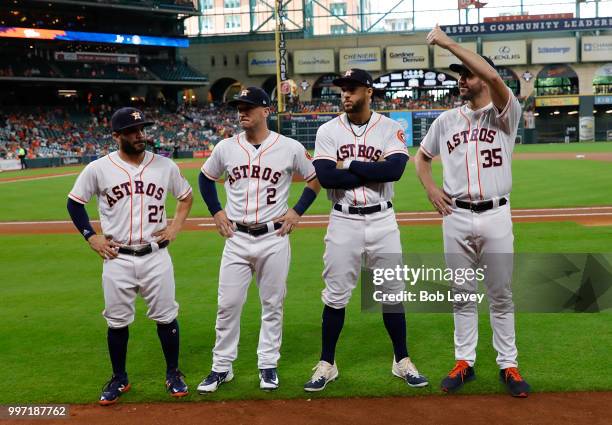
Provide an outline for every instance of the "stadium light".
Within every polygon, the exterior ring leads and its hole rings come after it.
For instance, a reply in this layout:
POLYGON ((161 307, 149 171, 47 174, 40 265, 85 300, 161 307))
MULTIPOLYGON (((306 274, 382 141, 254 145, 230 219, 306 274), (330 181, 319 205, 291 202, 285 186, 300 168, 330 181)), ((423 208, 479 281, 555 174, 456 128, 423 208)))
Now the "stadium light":
POLYGON ((570 115, 573 115, 578 114, 578 111, 576 110, 572 111, 570 111, 566 114, 570 115))
POLYGON ((552 113, 555 115, 559 115, 560 113, 560 111, 556 110, 552 113))
POLYGON ((612 109, 608 110, 605 112, 608 114, 612 113, 612 109))

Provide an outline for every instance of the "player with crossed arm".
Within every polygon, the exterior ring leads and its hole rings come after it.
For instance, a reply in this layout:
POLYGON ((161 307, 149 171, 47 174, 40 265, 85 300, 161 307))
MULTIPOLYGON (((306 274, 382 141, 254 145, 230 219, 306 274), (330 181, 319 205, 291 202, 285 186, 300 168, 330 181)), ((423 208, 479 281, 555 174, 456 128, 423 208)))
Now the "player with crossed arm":
MULTIPOLYGON (((480 267, 485 270, 484 284, 486 288, 490 307, 490 320, 493 331, 493 346, 496 351, 501 379, 513 396, 527 398, 530 388, 517 369, 517 350, 515 342, 515 325, 511 286, 513 263, 513 237, 509 194, 512 186, 511 161, 522 107, 494 68, 492 61, 460 46, 436 26, 427 36, 428 43, 438 45, 454 54, 463 64, 452 64, 449 69, 460 74, 459 85, 461 99, 468 101, 463 106, 444 112, 434 122, 422 142, 416 158, 417 173, 432 204, 443 217, 443 236, 446 261, 449 268, 475 269, 480 267), (443 168, 443 189, 438 188, 432 178, 431 159, 439 155, 443 168)), ((475 378, 474 367, 478 334, 478 314, 476 302, 464 301, 453 303, 455 328, 454 337, 456 365, 441 383, 442 391, 449 392, 457 390, 466 382, 475 378)), ((461 286, 453 284, 454 293, 475 293, 478 289, 478 281, 469 281, 461 286)))
MULTIPOLYGON (((391 201, 393 194, 393 182, 401 178, 408 160, 408 153, 403 130, 399 123, 369 109, 373 93, 372 78, 365 70, 351 69, 332 83, 341 88, 341 97, 345 112, 322 126, 317 130, 314 164, 321 185, 327 189, 329 199, 333 202, 325 243, 323 279, 326 283, 321 295, 324 306, 322 317, 322 351, 312 377, 304 386, 304 391, 322 391, 329 382, 338 378, 338 369, 335 362, 335 349, 345 320, 345 309, 356 286, 361 265, 362 255, 366 255, 366 267, 389 267, 387 256, 401 256, 402 250, 399 231, 391 201)), ((406 342, 406 327, 404 310, 401 304, 383 305, 383 322, 392 342, 394 354, 392 374, 403 379, 412 387, 428 386, 427 378, 420 374, 409 357, 406 342)), ((384 289, 393 293, 404 291, 404 281, 387 282, 384 289)))
POLYGON ((220 385, 233 379, 232 363, 236 359, 240 334, 240 318, 250 282, 255 273, 262 308, 261 325, 257 352, 260 384, 261 390, 275 390, 279 385, 277 366, 280 354, 284 300, 291 253, 288 234, 298 224, 300 217, 316 198, 320 188, 309 154, 299 142, 269 130, 267 126, 267 118, 270 113, 270 98, 261 88, 250 87, 241 91, 239 98, 229 103, 237 107, 240 125, 244 131, 217 144, 208 160, 203 164, 199 179, 201 193, 219 232, 226 240, 220 267, 216 332, 212 370, 197 388, 199 393, 215 392, 220 385), (287 201, 293 175, 297 171, 307 182, 301 197, 293 208, 288 208, 287 201), (224 176, 227 199, 226 208, 221 209, 214 182, 224 176))
POLYGON ((192 202, 192 190, 175 163, 164 157, 145 151, 146 144, 144 127, 154 124, 145 120, 143 113, 137 109, 128 107, 117 110, 111 118, 112 135, 120 149, 88 164, 79 176, 69 195, 67 208, 75 225, 94 251, 104 259, 102 277, 105 306, 103 313, 108 325, 107 343, 114 374, 104 388, 99 402, 102 406, 115 403, 120 395, 131 388, 126 370, 127 345, 129 336, 128 327, 134 320, 136 295, 140 292, 148 307, 147 316, 157 323, 157 330, 166 362, 166 388, 174 398, 188 395, 188 388, 178 367, 179 348, 178 305, 175 300, 175 285, 172 261, 166 248, 177 236, 190 210, 192 202), (99 214, 103 234, 99 235, 93 230, 84 206, 93 196, 97 196, 99 214), (168 192, 178 199, 176 213, 172 224, 167 225, 165 203, 168 192))

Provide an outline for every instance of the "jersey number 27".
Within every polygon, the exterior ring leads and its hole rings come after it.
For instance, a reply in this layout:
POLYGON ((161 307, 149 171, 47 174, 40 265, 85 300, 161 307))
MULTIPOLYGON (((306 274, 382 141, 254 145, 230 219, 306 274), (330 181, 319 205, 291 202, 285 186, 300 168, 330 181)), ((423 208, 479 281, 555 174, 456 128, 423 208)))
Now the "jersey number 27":
POLYGON ((161 223, 162 221, 164 209, 163 205, 158 206, 156 205, 149 205, 148 210, 149 208, 149 223, 161 223))

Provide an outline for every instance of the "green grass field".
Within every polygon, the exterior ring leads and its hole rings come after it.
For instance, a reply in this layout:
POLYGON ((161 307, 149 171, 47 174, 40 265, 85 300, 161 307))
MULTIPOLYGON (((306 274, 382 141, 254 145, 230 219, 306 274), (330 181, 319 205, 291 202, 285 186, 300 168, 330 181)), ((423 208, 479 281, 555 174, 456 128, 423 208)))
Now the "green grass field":
MULTIPOLYGON (((100 280, 101 263, 76 235, 47 235, 43 236, 2 236, 0 250, 5 277, 0 312, 3 362, 7 379, 18 391, 0 392, 0 403, 31 402, 90 402, 96 399, 109 371, 105 339, 106 326, 101 314, 103 302, 100 280)), ((216 400, 242 398, 309 397, 301 389, 318 357, 320 346, 321 278, 324 229, 301 229, 291 237, 294 254, 288 285, 283 347, 280 368, 282 387, 273 394, 259 392, 255 356, 259 323, 259 309, 256 287, 252 285, 242 319, 242 333, 239 358, 235 365, 236 379, 211 396, 203 397, 193 394, 189 400, 216 400)), ((421 371, 431 378, 432 386, 423 390, 409 389, 399 380, 390 376, 392 351, 379 314, 360 313, 359 291, 356 291, 347 313, 347 324, 340 340, 337 359, 342 377, 320 396, 377 396, 437 393, 439 381, 453 364, 452 316, 448 314, 408 314, 408 325, 411 354, 421 371)), ((612 320, 611 314, 517 314, 517 324, 521 366, 536 391, 603 390, 612 388, 607 372, 612 366, 610 357, 612 320)), ((185 232, 172 247, 177 283, 177 298, 181 306, 182 368, 192 389, 210 369, 213 342, 219 257, 223 242, 214 232, 185 232)), ((154 324, 145 318, 143 303, 139 298, 136 323, 131 326, 128 368, 134 388, 125 401, 161 401, 167 398, 163 391, 163 360, 154 324)), ((586 228, 570 223, 556 224, 515 224, 517 250, 525 252, 579 252, 610 251, 612 228, 586 228)), ((466 388, 467 393, 486 393, 503 391, 496 379, 495 356, 491 347, 488 320, 483 316, 480 328, 478 380, 466 388)), ((437 252, 441 247, 439 226, 402 227, 403 244, 406 252, 437 252)))
MULTIPOLYGON (((271 394, 258 390, 256 355, 260 311, 256 287, 252 284, 243 314, 239 357, 234 366, 236 379, 211 396, 195 395, 195 387, 210 368, 213 343, 218 270, 224 240, 214 232, 183 232, 170 249, 175 266, 181 329, 181 367, 193 392, 186 401, 244 399, 376 396, 438 394, 438 383, 453 364, 452 318, 450 314, 407 314, 410 353, 421 372, 430 377, 431 386, 417 391, 390 375, 392 352, 380 315, 360 312, 359 291, 354 293, 336 355, 341 377, 322 394, 305 394, 301 386, 309 378, 320 351, 321 280, 324 229, 300 228, 291 236, 293 251, 285 311, 282 357, 279 367, 282 388, 271 394)), ((76 233, 67 235, 0 235, 0 265, 3 272, 0 302, 0 357, 11 389, 0 392, 0 404, 46 402, 88 403, 96 401, 110 373, 106 344, 106 325, 102 315, 101 262, 76 233)), ((518 314, 517 331, 520 365, 535 391, 612 390, 609 372, 612 368, 612 314, 518 314)), ((600 205, 611 205, 612 164, 592 161, 514 161, 513 208, 600 205)), ((164 363, 154 324, 146 319, 144 302, 138 299, 136 321, 131 327, 127 369, 134 388, 122 401, 168 401, 163 387, 164 363)), ((612 252, 612 227, 586 227, 572 223, 518 223, 514 224, 516 252, 612 252)), ((29 182, 0 184, 0 220, 66 220, 65 198, 76 177, 72 176, 29 182)), ((504 391, 498 381, 488 317, 481 317, 477 380, 465 388, 465 393, 496 393, 504 391)), ((442 252, 441 226, 401 226, 402 240, 406 253, 442 252)), ((429 210, 429 205, 417 181, 412 163, 400 183, 396 184, 395 206, 398 211, 429 210)), ((330 205, 322 193, 310 213, 327 213, 330 205)), ((208 215, 198 194, 192 216, 208 215)), ((186 176, 196 188, 197 170, 187 170, 186 176)), ((290 203, 298 197, 302 184, 293 185, 290 203)), ((568 145, 553 145, 566 150, 568 145)), ((612 152, 612 144, 603 144, 612 152)))
MULTIPOLYGON (((610 204, 610 187, 612 187, 612 163, 597 161, 573 160, 549 160, 545 161, 517 160, 513 162, 513 183, 512 204, 514 208, 528 208, 600 205, 610 204)), ((66 208, 67 195, 76 180, 76 176, 66 176, 51 179, 0 184, 0 199, 3 199, 3 207, 0 211, 0 221, 61 220, 68 219, 66 208)), ((414 164, 410 161, 402 178, 395 186, 394 204, 397 211, 426 211, 431 209, 430 205, 415 173, 414 164)), ((199 194, 197 178, 200 169, 185 169, 184 174, 195 190, 195 199, 191 213, 192 217, 210 216, 199 194)), ((330 204, 323 192, 308 211, 312 214, 325 214, 329 212, 330 204)), ((293 183, 288 204, 292 205, 299 199, 304 183, 293 183)), ((90 217, 97 218, 96 203, 91 201, 88 206, 90 217)), ((441 164, 433 163, 434 173, 441 182, 441 164)), ((174 214, 174 200, 168 200, 168 214, 174 214)), ((225 203, 224 189, 219 188, 220 202, 225 203)))

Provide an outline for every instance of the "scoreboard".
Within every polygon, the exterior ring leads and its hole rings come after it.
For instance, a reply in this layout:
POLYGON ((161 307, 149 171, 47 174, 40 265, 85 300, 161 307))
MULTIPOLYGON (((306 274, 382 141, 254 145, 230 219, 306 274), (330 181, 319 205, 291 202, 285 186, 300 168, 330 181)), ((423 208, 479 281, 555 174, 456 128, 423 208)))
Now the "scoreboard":
MULTIPOLYGON (((300 142, 308 149, 314 149, 317 129, 322 125, 336 117, 340 113, 296 113, 290 114, 280 114, 280 126, 278 122, 278 115, 271 115, 269 119, 269 127, 288 137, 296 139, 300 142)), ((407 146, 419 146, 432 123, 444 110, 404 110, 402 111, 380 111, 378 112, 397 121, 402 125, 406 134, 406 140, 407 146)))
POLYGON ((336 117, 339 113, 300 113, 296 114, 281 114, 280 129, 277 122, 277 116, 271 116, 270 128, 279 130, 282 135, 298 140, 308 149, 314 149, 317 129, 322 125, 336 117))
POLYGON ((419 146, 433 122, 438 116, 442 114, 443 110, 426 110, 421 111, 416 111, 412 112, 412 130, 414 145, 419 146))

